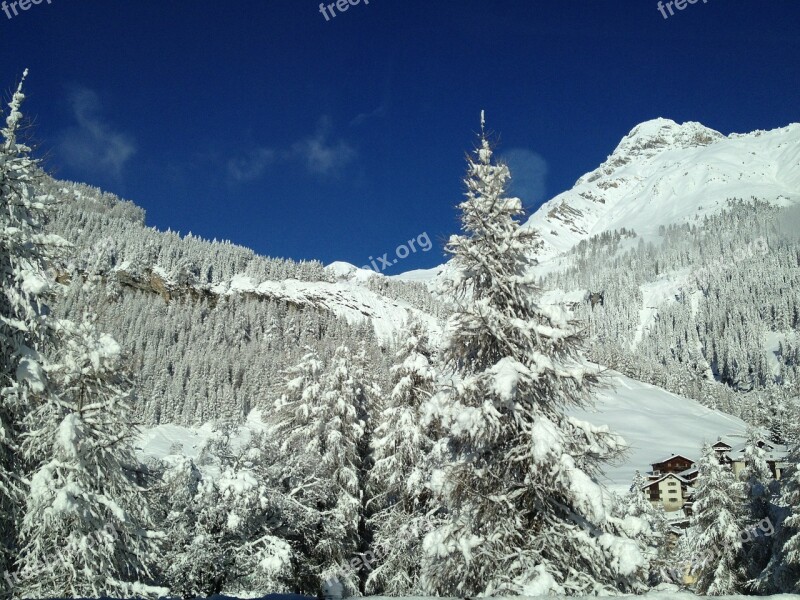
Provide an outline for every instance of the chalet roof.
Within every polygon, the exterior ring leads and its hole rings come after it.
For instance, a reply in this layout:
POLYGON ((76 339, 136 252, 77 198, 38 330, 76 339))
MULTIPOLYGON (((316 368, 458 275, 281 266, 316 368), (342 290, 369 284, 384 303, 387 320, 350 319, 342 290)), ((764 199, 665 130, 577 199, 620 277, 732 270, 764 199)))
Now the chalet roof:
POLYGON ((711 445, 713 447, 716 445, 721 443, 730 447, 733 447, 746 439, 746 436, 742 434, 732 434, 728 435, 719 436, 717 442, 711 445))
POLYGON ((671 473, 667 473, 657 479, 652 480, 643 485, 641 489, 643 490, 648 488, 666 479, 670 478, 674 478, 678 480, 683 484, 688 486, 689 482, 685 479, 677 474, 671 473))
MULTIPOLYGON (((760 438, 756 441, 764 443, 765 460, 769 461, 785 461, 789 453, 789 448, 785 445, 769 442, 760 438)), ((731 450, 727 453, 732 461, 741 460, 746 448, 748 442, 743 442, 731 448, 731 450)))
POLYGON ((677 474, 682 477, 687 477, 699 472, 699 468, 697 467, 691 467, 677 474))
POLYGON ((651 466, 661 464, 669 461, 675 458, 682 458, 688 461, 693 464, 696 462, 693 459, 689 458, 684 455, 677 454, 673 454, 668 457, 661 460, 655 461, 651 463, 651 466))

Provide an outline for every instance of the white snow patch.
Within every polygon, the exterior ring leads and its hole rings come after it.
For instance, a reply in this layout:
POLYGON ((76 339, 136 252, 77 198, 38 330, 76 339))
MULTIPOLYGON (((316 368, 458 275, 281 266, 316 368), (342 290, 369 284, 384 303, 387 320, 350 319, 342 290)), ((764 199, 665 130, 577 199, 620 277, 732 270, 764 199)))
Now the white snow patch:
POLYGON ((43 392, 46 386, 46 377, 43 369, 39 362, 28 356, 21 358, 16 370, 16 379, 20 382, 26 382, 30 388, 35 393, 39 393, 43 392))
POLYGON ((513 402, 520 379, 526 377, 530 377, 530 372, 527 367, 510 357, 506 357, 497 362, 489 371, 492 375, 492 391, 504 402, 513 402))

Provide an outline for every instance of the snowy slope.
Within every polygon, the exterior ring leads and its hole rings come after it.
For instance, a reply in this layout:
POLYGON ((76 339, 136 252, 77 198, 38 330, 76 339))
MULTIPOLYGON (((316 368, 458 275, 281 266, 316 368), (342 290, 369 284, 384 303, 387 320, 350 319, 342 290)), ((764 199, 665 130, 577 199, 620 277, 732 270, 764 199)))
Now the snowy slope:
MULTIPOLYGON (((705 408, 695 401, 677 396, 659 388, 636 381, 616 373, 607 375, 607 383, 610 387, 599 394, 595 408, 588 411, 572 411, 573 416, 599 425, 608 424, 614 432, 622 435, 631 449, 619 464, 609 466, 603 483, 615 491, 626 492, 636 470, 647 471, 650 463, 674 453, 679 453, 698 459, 703 441, 715 442, 718 436, 746 433, 746 425, 737 418, 705 408)), ((143 431, 136 444, 140 457, 163 458, 169 454, 174 444, 182 445, 181 454, 197 459, 204 443, 214 434, 210 425, 194 428, 164 424, 143 431)), ((253 411, 248 418, 245 429, 256 430, 263 428, 263 419, 257 411, 253 411)))
POLYGON ((434 334, 440 329, 435 318, 413 307, 406 302, 388 298, 358 285, 357 280, 332 283, 328 282, 305 282, 291 279, 279 282, 271 281, 257 283, 247 276, 239 275, 229 281, 218 284, 211 289, 213 293, 223 295, 246 294, 269 298, 299 305, 306 304, 329 310, 352 325, 370 320, 380 342, 389 342, 411 316, 427 324, 434 334))
POLYGON ((696 401, 678 396, 661 389, 612 372, 609 376, 609 382, 613 387, 601 393, 593 410, 583 411, 571 411, 573 415, 596 424, 608 424, 614 432, 623 436, 629 447, 628 455, 618 464, 610 466, 607 470, 605 483, 615 491, 627 491, 636 469, 644 472, 650 470, 650 464, 677 453, 699 461, 702 443, 716 441, 718 436, 745 434, 747 428, 744 422, 737 418, 702 406, 696 401))
POLYGON ((793 124, 780 129, 727 136, 691 121, 680 125, 668 119, 656 119, 638 125, 626 136, 603 164, 578 180, 574 187, 545 203, 528 221, 528 226, 537 228, 545 241, 542 257, 547 258, 568 250, 581 240, 608 230, 628 228, 645 237, 653 236, 661 225, 689 221, 697 217, 719 211, 727 199, 756 197, 782 205, 800 204, 800 124, 793 124))

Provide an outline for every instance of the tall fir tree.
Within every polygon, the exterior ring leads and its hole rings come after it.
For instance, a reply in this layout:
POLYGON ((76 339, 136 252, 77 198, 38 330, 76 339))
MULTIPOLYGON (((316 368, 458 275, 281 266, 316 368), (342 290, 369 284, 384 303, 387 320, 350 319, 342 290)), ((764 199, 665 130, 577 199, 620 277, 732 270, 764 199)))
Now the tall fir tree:
POLYGON ((276 402, 270 418, 270 435, 280 442, 277 456, 271 469, 278 493, 283 525, 280 535, 293 545, 293 567, 297 591, 311 593, 318 592, 321 562, 325 559, 319 555, 318 547, 321 542, 323 513, 330 504, 330 495, 320 463, 320 449, 319 430, 326 425, 318 420, 322 399, 321 381, 324 366, 317 353, 307 347, 300 361, 285 370, 282 394, 276 402))
POLYGON ((537 231, 520 225, 523 210, 520 199, 505 196, 510 174, 507 166, 493 164, 493 151, 482 128, 479 146, 468 162, 466 200, 459 205, 464 235, 451 237, 446 249, 453 257, 445 295, 455 300, 454 313, 448 323, 443 351, 443 364, 456 375, 447 420, 450 461, 445 467, 442 495, 447 513, 446 522, 425 538, 426 559, 424 577, 430 592, 443 595, 546 594, 592 594, 641 590, 647 562, 636 543, 623 535, 604 498, 604 490, 595 482, 602 463, 622 449, 623 441, 603 427, 596 427, 565 415, 566 408, 589 406, 598 383, 597 373, 581 358, 581 331, 560 312, 538 305, 539 290, 530 271, 539 242, 537 231))
POLYGON ((363 547, 362 537, 364 514, 364 461, 363 444, 367 429, 366 412, 366 397, 361 374, 355 366, 352 354, 348 347, 340 346, 335 352, 322 380, 322 404, 318 416, 324 423, 324 430, 319 431, 319 439, 322 469, 331 488, 331 509, 323 517, 323 538, 319 548, 324 558, 321 574, 323 579, 334 577, 340 579, 348 593, 354 594, 360 591, 362 573, 342 570, 363 547))
POLYGON ((139 464, 133 452, 133 438, 137 430, 131 419, 131 384, 122 367, 124 359, 119 346, 110 336, 99 334, 89 320, 79 324, 63 320, 51 325, 57 330, 59 344, 47 371, 58 393, 38 403, 25 418, 25 434, 22 447, 26 460, 32 467, 21 529, 21 542, 18 563, 21 578, 20 594, 32 598, 60 596, 79 597, 154 595, 166 591, 153 586, 152 567, 158 557, 157 539, 161 536, 151 528, 151 519, 142 489, 136 479, 139 464))
POLYGON ((748 579, 756 580, 769 563, 772 553, 773 538, 759 533, 758 524, 772 516, 772 493, 777 487, 766 459, 766 452, 760 445, 763 439, 759 431, 750 428, 743 453, 744 467, 738 475, 743 487, 744 498, 743 515, 747 529, 756 533, 744 549, 748 579))
POLYGON ((47 354, 52 350, 52 331, 47 327, 48 303, 51 296, 51 279, 48 270, 55 254, 65 243, 61 238, 43 233, 43 222, 49 209, 49 199, 37 194, 35 185, 40 177, 37 162, 30 157, 31 149, 19 140, 22 125, 23 83, 27 74, 26 70, 9 104, 10 111, 2 132, 3 140, 0 146, 0 571, 15 575, 0 582, 0 592, 17 578, 15 561, 19 551, 19 523, 25 495, 25 466, 20 447, 24 430, 22 420, 34 404, 51 395, 53 391, 46 374, 47 354))
POLYGON ((307 593, 317 593, 323 580, 339 578, 349 593, 357 593, 361 586, 361 573, 345 568, 362 548, 361 535, 364 517, 363 443, 366 430, 366 405, 368 389, 361 377, 362 373, 349 348, 340 346, 324 371, 320 360, 311 352, 297 366, 287 370, 285 392, 277 403, 273 418, 273 434, 281 439, 280 460, 283 464, 280 476, 287 515, 292 513, 297 520, 287 533, 298 548, 296 570, 300 587, 307 593))
POLYGON ((706 444, 703 449, 702 457, 698 466, 699 472, 691 525, 694 536, 694 553, 696 559, 696 592, 705 595, 725 595, 741 593, 746 579, 743 545, 741 534, 743 529, 742 508, 742 485, 737 481, 729 467, 721 465, 711 445, 706 444))
POLYGON ((428 485, 430 453, 433 447, 431 427, 425 423, 423 409, 435 391, 436 377, 433 365, 433 354, 423 325, 418 321, 413 321, 401 330, 407 332, 396 354, 396 363, 391 369, 393 388, 380 415, 372 445, 374 465, 370 471, 370 502, 373 513, 370 518, 370 525, 373 532, 371 547, 377 559, 368 577, 366 590, 368 594, 406 595, 420 595, 423 591, 420 580, 420 567, 423 561, 421 540, 432 519, 428 485))
POLYGON ((792 446, 789 458, 789 467, 782 472, 779 504, 782 519, 775 524, 775 536, 771 560, 755 582, 755 589, 762 594, 800 594, 800 442, 792 446))

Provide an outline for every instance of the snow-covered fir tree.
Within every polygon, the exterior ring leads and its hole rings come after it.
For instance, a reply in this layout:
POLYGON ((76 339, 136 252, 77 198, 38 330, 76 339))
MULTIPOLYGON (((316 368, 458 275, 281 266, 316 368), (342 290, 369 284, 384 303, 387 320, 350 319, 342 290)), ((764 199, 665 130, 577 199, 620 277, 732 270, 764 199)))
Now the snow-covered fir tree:
POLYGON ((622 520, 622 527, 630 537, 637 540, 647 553, 650 559, 650 579, 651 583, 668 578, 665 574, 671 570, 670 555, 669 523, 662 506, 654 507, 647 497, 645 491, 646 480, 637 469, 628 494, 620 500, 614 514, 622 520))
MULTIPOLYGON (((37 248, 29 241, 34 232, 31 228, 33 195, 29 181, 32 167, 25 155, 27 148, 21 148, 16 142, 20 105, 23 98, 21 83, 13 101, 12 112, 3 131, 3 143, 0 149, 0 190, 2 205, 0 212, 0 273, 2 280, 0 299, 0 393, 0 485, 0 569, 8 573, 16 543, 16 508, 21 500, 19 476, 20 466, 18 458, 18 421, 24 409, 24 397, 19 397, 28 392, 16 383, 18 367, 39 341, 31 334, 37 330, 24 325, 26 321, 34 325, 39 317, 36 301, 25 288, 21 273, 22 269, 29 260, 30 248, 37 248)), ((8 585, 5 580, 0 586, 8 585)))
POLYGON ((778 593, 789 593, 800 594, 800 442, 792 447, 789 459, 790 466, 782 473, 780 497, 778 501, 780 517, 775 523, 776 528, 771 560, 755 582, 754 588, 761 594, 778 593))
POLYGON ((322 534, 321 527, 324 512, 330 502, 330 494, 320 462, 319 429, 326 424, 320 421, 319 413, 322 401, 321 379, 324 366, 316 352, 306 347, 306 353, 297 364, 287 369, 285 373, 284 392, 275 405, 275 409, 270 416, 270 435, 280 442, 277 462, 273 467, 273 478, 277 483, 283 526, 282 537, 290 542, 294 550, 293 565, 297 589, 315 593, 318 589, 321 564, 325 557, 319 557, 318 550, 322 534))
POLYGON ((745 514, 752 521, 757 522, 768 516, 771 496, 771 486, 773 478, 770 468, 767 463, 765 450, 759 444, 762 439, 760 432, 752 428, 749 431, 742 458, 745 465, 739 475, 740 480, 743 484, 745 497, 747 504, 745 514))
POLYGON ((21 595, 32 598, 60 596, 75 597, 122 596, 155 594, 162 590, 147 586, 153 582, 152 567, 158 557, 158 533, 152 530, 151 516, 135 476, 139 464, 134 454, 132 440, 137 428, 131 421, 130 382, 122 367, 124 358, 117 343, 110 336, 99 334, 87 319, 80 325, 65 320, 52 325, 56 329, 59 343, 47 371, 58 393, 37 403, 25 418, 25 433, 22 448, 26 460, 31 466, 30 483, 21 524, 18 563, 21 595))
POLYGON ((743 453, 744 467, 738 476, 743 486, 744 504, 742 512, 746 528, 756 533, 744 549, 748 578, 757 579, 766 567, 772 554, 773 537, 759 533, 758 525, 766 519, 775 517, 772 513, 772 494, 778 489, 766 460, 766 451, 760 446, 762 438, 760 431, 750 428, 743 453))
POLYGON ((698 466, 699 472, 691 521, 695 561, 694 570, 697 577, 696 592, 706 595, 723 595, 740 593, 744 587, 746 576, 741 532, 743 528, 742 509, 742 485, 737 481, 729 467, 721 465, 711 445, 706 444, 703 449, 702 456, 698 466))
POLYGON ((363 548, 362 537, 365 502, 365 480, 364 465, 366 458, 364 445, 367 428, 367 412, 368 390, 365 386, 361 361, 355 362, 349 347, 342 346, 337 349, 322 379, 321 410, 318 414, 318 419, 325 424, 317 433, 322 467, 326 482, 331 488, 332 510, 323 517, 324 537, 319 548, 326 559, 321 572, 323 579, 339 576, 344 587, 354 593, 360 588, 360 579, 364 573, 355 573, 349 578, 340 577, 340 570, 363 548))
POLYGON ((170 557, 165 576, 172 593, 187 597, 207 596, 224 592, 232 595, 253 591, 285 591, 291 579, 291 549, 288 543, 273 534, 278 515, 274 494, 265 476, 271 459, 264 450, 270 446, 262 435, 250 435, 246 443, 234 443, 233 437, 240 435, 240 428, 231 423, 221 425, 217 433, 204 447, 197 468, 192 462, 173 457, 162 479, 168 486, 162 490, 162 495, 171 490, 176 494, 165 498, 169 508, 165 521, 169 538, 170 557))
POLYGON ((286 392, 277 403, 273 417, 273 433, 281 442, 279 461, 282 465, 280 478, 286 503, 300 506, 292 512, 298 519, 289 525, 288 538, 294 542, 298 555, 296 569, 299 586, 305 592, 316 593, 323 579, 338 578, 351 594, 359 591, 361 574, 345 569, 349 562, 362 548, 362 533, 364 525, 364 446, 368 393, 371 388, 363 379, 364 374, 357 356, 355 361, 349 348, 340 346, 325 369, 314 353, 307 354, 297 366, 288 370, 286 376, 286 392))
POLYGON ((450 459, 444 470, 442 496, 447 514, 445 523, 426 536, 424 543, 427 556, 423 576, 430 592, 445 595, 483 595, 523 593, 527 595, 610 593, 641 590, 647 563, 635 542, 621 535, 596 479, 601 463, 621 450, 623 441, 603 427, 596 427, 565 415, 565 408, 589 405, 598 381, 597 373, 581 359, 581 333, 558 309, 550 310, 536 304, 539 292, 529 271, 539 242, 536 231, 520 226, 521 201, 504 194, 510 176, 507 166, 494 164, 489 140, 483 133, 474 157, 468 158, 466 200, 459 205, 464 235, 451 237, 447 250, 452 256, 452 272, 445 295, 455 300, 454 313, 448 324, 443 352, 444 365, 455 373, 454 386, 449 396, 449 414, 444 415, 450 459))
POLYGON ((787 472, 783 484, 781 504, 789 510, 789 514, 782 524, 786 541, 780 549, 781 567, 778 577, 777 591, 800 594, 800 442, 793 447, 791 456, 792 466, 787 472))
MULTIPOLYGON (((35 185, 39 178, 37 162, 30 157, 30 149, 20 139, 22 122, 23 84, 22 80, 11 99, 0 146, 0 572, 14 574, 19 548, 19 524, 25 493, 25 465, 20 448, 24 431, 22 420, 35 404, 50 396, 53 391, 46 374, 47 356, 52 347, 52 333, 47 324, 47 303, 51 296, 51 278, 48 271, 56 251, 66 243, 56 236, 44 233, 43 224, 48 208, 48 199, 38 194, 35 185)), ((9 584, 9 578, 2 578, 0 592, 9 584)))
POLYGON ((199 507, 195 502, 202 477, 199 469, 193 460, 182 455, 183 446, 178 446, 153 467, 158 474, 158 481, 151 490, 155 498, 155 519, 164 532, 163 561, 159 566, 159 577, 170 589, 171 593, 184 597, 190 594, 198 595, 200 590, 206 591, 210 586, 204 586, 203 578, 192 572, 198 564, 205 565, 206 561, 193 560, 188 561, 187 556, 196 546, 192 543, 195 538, 195 532, 199 507), (191 585, 184 585, 185 580, 191 580, 191 585), (191 574, 184 575, 189 570, 191 574))
POLYGON ((436 377, 433 365, 433 355, 424 326, 416 320, 401 329, 406 334, 400 341, 395 364, 391 369, 393 387, 384 404, 372 440, 373 464, 369 476, 369 488, 372 514, 369 523, 373 533, 371 546, 378 559, 367 579, 366 590, 368 594, 415 595, 423 593, 420 580, 422 557, 421 541, 434 518, 431 514, 430 491, 428 487, 430 456, 433 445, 431 426, 426 421, 422 410, 435 391, 436 377))
POLYGON ((639 470, 637 470, 628 493, 623 499, 621 506, 622 515, 644 518, 651 527, 662 512, 654 507, 645 495, 645 488, 646 480, 639 470))

